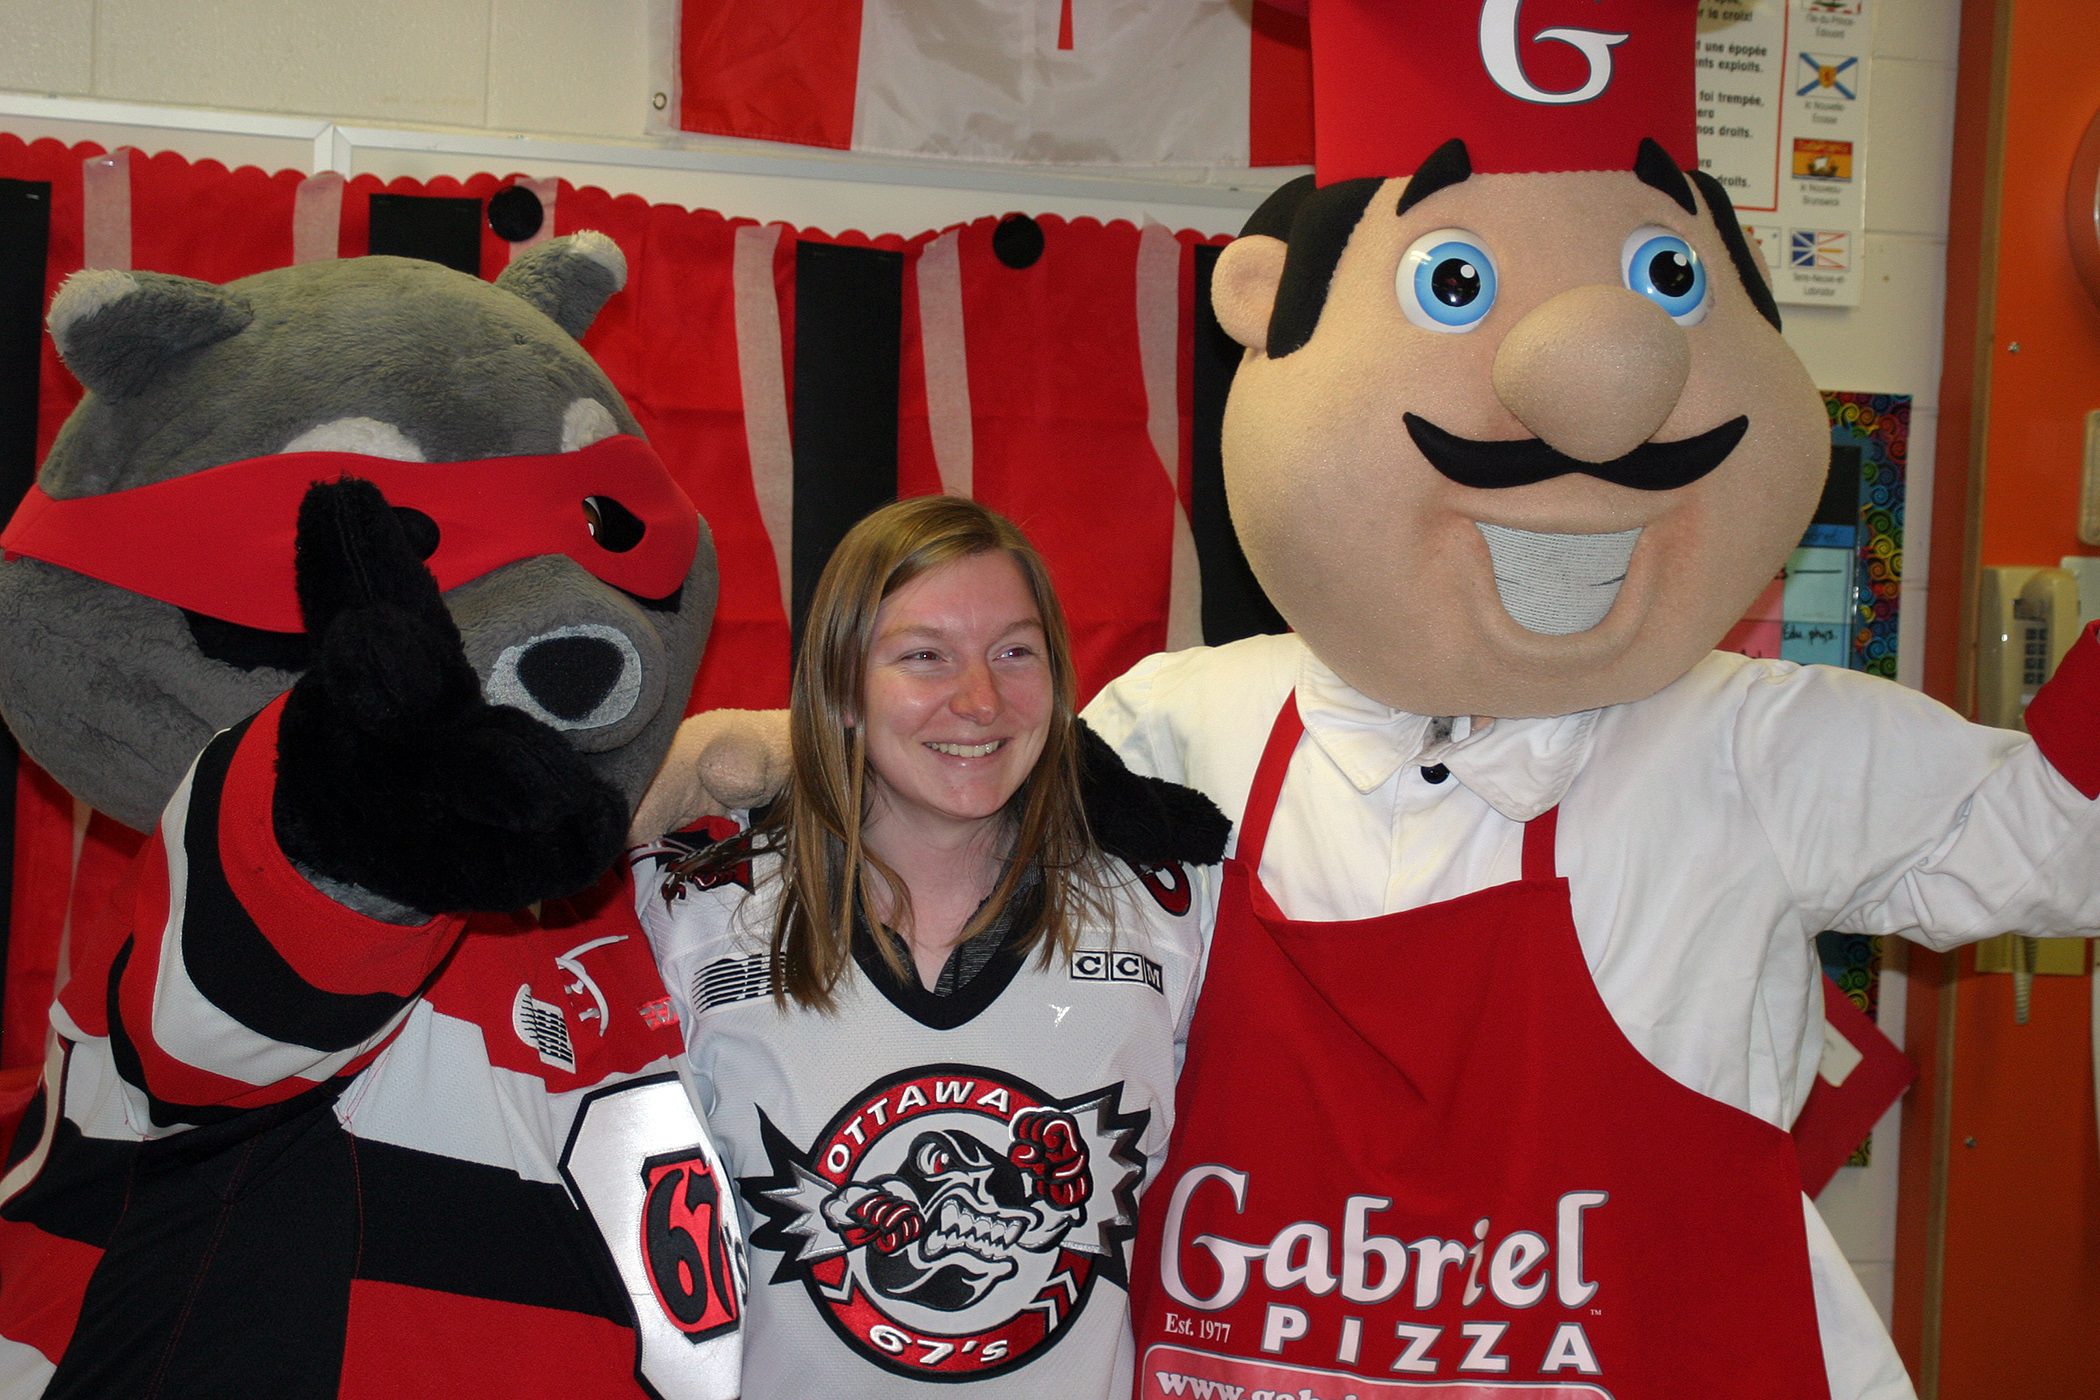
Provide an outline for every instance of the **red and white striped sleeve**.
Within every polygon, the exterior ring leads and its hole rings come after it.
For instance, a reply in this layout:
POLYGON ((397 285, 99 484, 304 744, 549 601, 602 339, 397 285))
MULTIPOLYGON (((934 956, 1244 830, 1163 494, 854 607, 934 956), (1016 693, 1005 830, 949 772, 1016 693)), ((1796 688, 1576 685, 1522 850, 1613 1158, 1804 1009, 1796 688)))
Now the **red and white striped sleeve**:
POLYGON ((107 1034, 119 1073, 148 1097, 156 1127, 201 1123, 286 1099, 365 1067, 384 1047, 466 928, 463 915, 439 915, 418 926, 400 926, 365 917, 331 900, 296 870, 276 844, 271 822, 280 698, 255 717, 217 736, 195 762, 92 939, 61 1002, 76 1026, 88 1034, 107 1034))

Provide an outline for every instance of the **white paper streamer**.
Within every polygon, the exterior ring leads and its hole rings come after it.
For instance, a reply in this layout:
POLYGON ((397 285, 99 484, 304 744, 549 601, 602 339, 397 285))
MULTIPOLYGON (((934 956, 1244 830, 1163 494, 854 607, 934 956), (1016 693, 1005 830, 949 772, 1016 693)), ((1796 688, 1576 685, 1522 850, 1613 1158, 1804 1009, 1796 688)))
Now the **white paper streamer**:
POLYGON ((132 268, 132 248, 130 147, 121 147, 103 156, 88 158, 83 167, 83 244, 85 268, 127 271, 132 268))
POLYGON ((774 259, 783 225, 741 225, 735 232, 732 275, 735 329, 745 429, 754 495, 775 556, 784 615, 792 619, 792 546, 794 473, 778 299, 774 278, 774 259))
POLYGON ((1136 267, 1135 302, 1143 378, 1147 399, 1149 435, 1173 496, 1172 550, 1166 650, 1176 650, 1202 644, 1201 577, 1191 526, 1180 496, 1180 418, 1178 384, 1181 246, 1172 229, 1149 218, 1141 233, 1136 267))
POLYGON ((961 288, 958 230, 949 230, 923 248, 916 266, 923 360, 930 433, 937 468, 945 493, 966 497, 974 495, 973 451, 974 447, 961 288))

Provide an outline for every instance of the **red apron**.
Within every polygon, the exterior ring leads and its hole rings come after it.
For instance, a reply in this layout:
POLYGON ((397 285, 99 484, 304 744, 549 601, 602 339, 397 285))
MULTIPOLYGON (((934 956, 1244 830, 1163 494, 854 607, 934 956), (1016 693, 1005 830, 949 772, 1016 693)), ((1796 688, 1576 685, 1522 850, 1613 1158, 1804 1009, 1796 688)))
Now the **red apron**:
POLYGON ((1294 698, 1283 707, 1262 758, 1223 884, 1211 957, 1189 1040, 1168 1167, 1146 1195, 1132 1289, 1141 1400, 1183 1395, 1238 1400, 1829 1400, 1812 1295, 1796 1156, 1780 1129, 1674 1082, 1631 1046, 1594 989, 1554 860, 1555 811, 1526 825, 1521 879, 1432 906, 1356 921, 1288 921, 1257 878, 1264 840, 1302 725, 1294 698))

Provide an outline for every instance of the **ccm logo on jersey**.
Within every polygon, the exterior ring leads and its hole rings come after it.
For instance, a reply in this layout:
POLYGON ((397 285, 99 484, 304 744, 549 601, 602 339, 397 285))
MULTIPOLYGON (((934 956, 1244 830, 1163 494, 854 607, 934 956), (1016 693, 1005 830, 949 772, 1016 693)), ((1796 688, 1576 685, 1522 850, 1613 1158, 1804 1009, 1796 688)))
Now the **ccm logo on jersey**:
MULTIPOLYGON (((1245 1243, 1208 1230, 1185 1240, 1187 1213, 1199 1193, 1228 1193, 1235 1214, 1245 1211, 1249 1174, 1218 1163, 1188 1169, 1176 1182, 1165 1212, 1159 1282, 1169 1298, 1202 1314, 1233 1308, 1257 1280, 1273 1293, 1286 1295, 1299 1288, 1317 1299, 1336 1292, 1349 1304, 1372 1306, 1403 1298, 1417 1311, 1469 1309, 1489 1298, 1504 1308, 1525 1311, 1551 1296, 1565 1310, 1591 1307, 1600 1285, 1584 1276, 1585 1215, 1610 1199, 1605 1191, 1569 1191, 1558 1199, 1552 1238, 1526 1227, 1495 1236, 1492 1219, 1480 1217, 1454 1239, 1430 1236, 1410 1241, 1374 1232, 1373 1215, 1393 1207, 1391 1198, 1366 1194, 1347 1197, 1339 1232, 1312 1220, 1285 1225, 1266 1243, 1245 1243), (1199 1295, 1184 1267, 1206 1255, 1203 1276, 1215 1273, 1218 1282, 1199 1295), (1411 1272, 1412 1294, 1401 1294, 1411 1272)), ((1545 1344, 1539 1371, 1599 1375, 1601 1368, 1579 1321, 1563 1321, 1545 1344)), ((1469 1320, 1457 1329, 1467 1347, 1457 1371, 1508 1372, 1511 1358, 1495 1350, 1511 1323, 1469 1320)), ((1435 1375, 1443 1362, 1433 1351, 1445 1327, 1400 1322, 1395 1333, 1405 1347, 1385 1370, 1435 1375)), ((1266 1303, 1260 1349, 1275 1355, 1310 1333, 1308 1312, 1282 1299, 1266 1303)), ((1230 1338, 1219 1323, 1167 1314, 1166 1331, 1199 1339, 1230 1338)), ((1360 1321, 1348 1319, 1341 1336, 1327 1340, 1343 1363, 1356 1363, 1364 1343, 1360 1321)), ((1204 1218, 1215 1222, 1220 1201, 1208 1201, 1204 1218)))
POLYGON ((1107 950, 1077 950, 1072 954, 1069 975, 1073 980, 1141 983, 1164 995, 1163 968, 1161 964, 1134 952, 1107 950))

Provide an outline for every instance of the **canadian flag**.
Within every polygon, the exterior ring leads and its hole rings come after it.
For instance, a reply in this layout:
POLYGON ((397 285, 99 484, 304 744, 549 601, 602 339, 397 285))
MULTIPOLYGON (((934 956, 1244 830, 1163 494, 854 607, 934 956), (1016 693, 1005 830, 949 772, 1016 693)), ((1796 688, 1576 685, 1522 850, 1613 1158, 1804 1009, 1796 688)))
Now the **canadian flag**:
POLYGON ((1243 0, 764 0, 682 0, 680 125, 687 130, 875 153, 1056 164, 1265 166, 1308 163, 1312 158, 1310 68, 1305 17, 1243 0))

